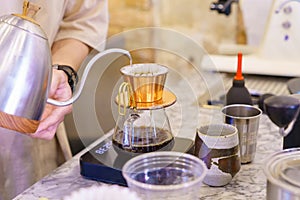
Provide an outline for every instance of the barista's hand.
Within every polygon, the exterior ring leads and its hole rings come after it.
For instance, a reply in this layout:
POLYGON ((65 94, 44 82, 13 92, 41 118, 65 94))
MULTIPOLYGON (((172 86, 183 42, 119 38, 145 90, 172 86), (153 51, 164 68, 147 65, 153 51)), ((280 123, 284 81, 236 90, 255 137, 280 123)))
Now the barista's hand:
MULTIPOLYGON (((49 140, 53 138, 56 132, 58 125, 64 120, 64 116, 72 111, 72 106, 65 106, 61 107, 55 106, 48 104, 46 104, 45 109, 43 113, 41 121, 37 130, 34 134, 30 134, 32 137, 44 139, 49 140)), ((72 94, 68 81, 66 74, 61 70, 59 70, 53 69, 52 79, 51 86, 49 93, 49 98, 55 99, 56 100, 63 101, 67 100, 71 98, 72 94)))

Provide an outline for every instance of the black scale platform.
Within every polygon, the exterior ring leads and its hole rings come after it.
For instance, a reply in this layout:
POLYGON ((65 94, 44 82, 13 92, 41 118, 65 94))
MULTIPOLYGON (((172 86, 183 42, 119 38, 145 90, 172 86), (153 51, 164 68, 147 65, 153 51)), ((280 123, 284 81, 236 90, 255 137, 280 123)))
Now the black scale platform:
MULTIPOLYGON (((112 137, 108 137, 108 138, 101 142, 89 151, 84 154, 80 158, 80 174, 85 178, 103 182, 106 183, 116 184, 124 186, 128 186, 123 176, 121 170, 126 161, 139 154, 134 154, 118 150, 112 143, 112 137)), ((173 141, 163 148, 161 151, 169 150, 172 151, 188 153, 193 153, 194 145, 194 141, 189 139, 175 137, 173 141)))

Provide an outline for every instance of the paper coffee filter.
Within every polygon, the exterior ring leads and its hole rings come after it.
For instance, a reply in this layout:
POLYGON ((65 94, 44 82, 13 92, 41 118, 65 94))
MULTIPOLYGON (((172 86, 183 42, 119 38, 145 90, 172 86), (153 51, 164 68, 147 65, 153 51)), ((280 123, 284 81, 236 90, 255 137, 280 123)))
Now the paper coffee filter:
POLYGON ((156 76, 162 74, 164 74, 168 72, 168 69, 165 67, 164 66, 153 63, 144 63, 142 64, 134 64, 131 66, 126 66, 122 68, 121 67, 121 72, 124 74, 132 76, 156 76))
POLYGON ((137 194, 129 189, 130 188, 123 187, 116 185, 102 185, 98 186, 93 186, 86 188, 82 188, 77 191, 75 191, 68 196, 62 199, 65 200, 113 200, 121 200, 119 199, 126 200, 141 200, 137 195, 137 194))

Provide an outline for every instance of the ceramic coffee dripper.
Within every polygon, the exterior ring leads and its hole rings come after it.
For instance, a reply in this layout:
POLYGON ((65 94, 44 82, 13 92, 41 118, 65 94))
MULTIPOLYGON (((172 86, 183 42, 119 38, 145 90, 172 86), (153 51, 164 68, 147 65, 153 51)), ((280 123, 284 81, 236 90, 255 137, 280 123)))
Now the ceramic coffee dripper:
POLYGON ((72 98, 64 102, 57 101, 52 99, 48 99, 48 92, 51 84, 52 68, 51 52, 46 34, 35 20, 31 19, 40 7, 24 0, 23 14, 17 14, 7 15, 0 17, 0 81, 1 85, 0 100, 0 127, 16 131, 22 133, 34 133, 39 125, 41 116, 43 112, 46 103, 58 106, 65 106, 73 103, 80 95, 88 73, 90 69, 97 60, 106 54, 115 53, 120 53, 125 55, 131 60, 130 52, 122 49, 110 49, 102 52, 94 56, 87 65, 83 74, 79 89, 74 94, 72 98))
POLYGON ((145 103, 149 103, 158 101, 162 99, 164 88, 165 83, 168 71, 167 67, 154 63, 143 63, 139 64, 135 64, 123 67, 120 70, 123 76, 124 81, 130 84, 132 88, 132 94, 131 98, 136 102, 145 103))

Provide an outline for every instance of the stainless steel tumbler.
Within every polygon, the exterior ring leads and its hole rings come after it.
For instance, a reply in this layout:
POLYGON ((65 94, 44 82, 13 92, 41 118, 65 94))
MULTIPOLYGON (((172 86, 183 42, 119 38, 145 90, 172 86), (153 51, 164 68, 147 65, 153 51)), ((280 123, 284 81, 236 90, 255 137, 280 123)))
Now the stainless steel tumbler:
POLYGON ((252 162, 255 156, 256 150, 257 138, 257 134, 259 126, 259 122, 262 111, 258 108, 254 106, 243 104, 232 104, 222 108, 222 112, 224 116, 224 122, 228 124, 234 125, 238 130, 240 150, 241 163, 244 164, 252 162))

